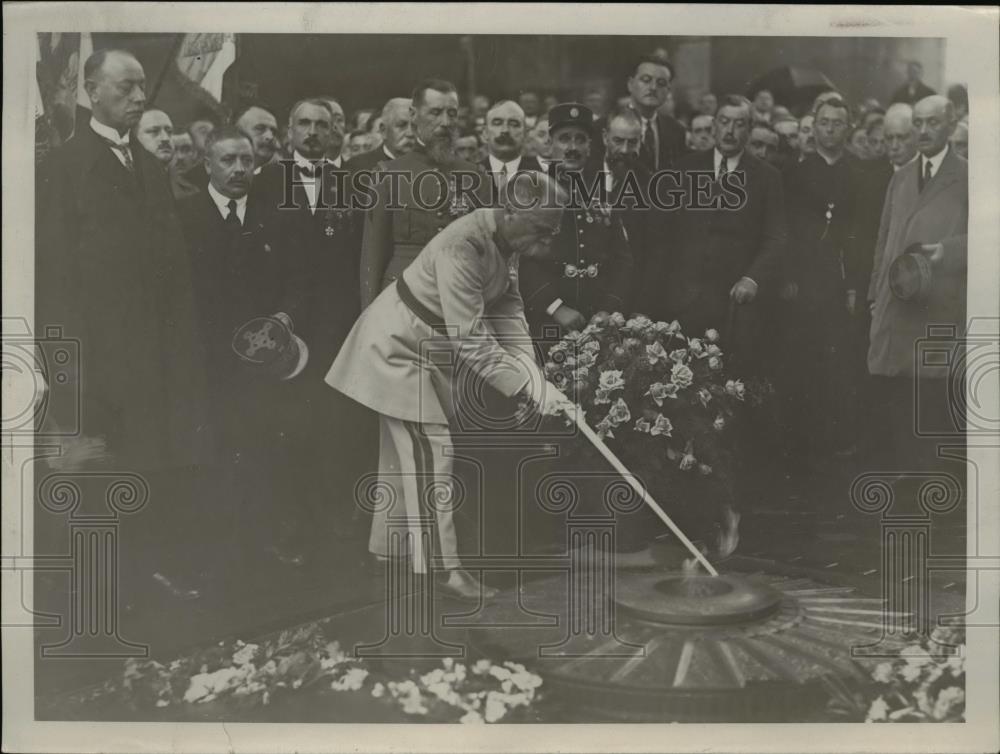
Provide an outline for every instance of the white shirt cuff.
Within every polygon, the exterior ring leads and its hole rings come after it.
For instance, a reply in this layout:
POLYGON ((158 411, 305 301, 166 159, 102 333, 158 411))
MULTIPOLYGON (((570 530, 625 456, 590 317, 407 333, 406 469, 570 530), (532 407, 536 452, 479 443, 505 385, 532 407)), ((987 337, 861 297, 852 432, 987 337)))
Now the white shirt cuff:
POLYGON ((563 300, 560 298, 558 298, 550 304, 546 309, 546 313, 552 317, 559 307, 563 305, 563 300))
POLYGON ((748 276, 744 276, 740 279, 746 280, 754 284, 755 288, 759 288, 759 286, 757 282, 748 276))

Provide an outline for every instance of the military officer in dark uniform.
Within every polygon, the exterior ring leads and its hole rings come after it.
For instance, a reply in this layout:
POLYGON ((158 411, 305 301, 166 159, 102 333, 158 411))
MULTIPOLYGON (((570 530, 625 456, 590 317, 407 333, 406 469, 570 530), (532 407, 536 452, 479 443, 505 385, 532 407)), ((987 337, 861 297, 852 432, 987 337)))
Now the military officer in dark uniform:
POLYGON ((429 79, 420 83, 413 92, 411 109, 417 140, 416 147, 408 153, 382 164, 383 180, 376 179, 377 200, 374 207, 366 214, 361 256, 360 294, 362 308, 367 307, 385 287, 394 281, 430 240, 454 220, 475 208, 490 204, 490 182, 481 169, 456 157, 454 147, 458 124, 458 96, 454 85, 444 80, 429 79), (391 176, 393 172, 404 174, 396 181, 391 176))
POLYGON ((595 314, 626 310, 631 286, 632 260, 627 234, 618 213, 612 211, 609 202, 601 202, 599 188, 603 179, 589 159, 594 127, 591 110, 578 103, 565 103, 554 106, 549 113, 553 160, 559 161, 555 169, 556 179, 571 192, 571 204, 566 210, 560 233, 554 242, 555 251, 551 258, 544 261, 523 259, 520 268, 520 285, 529 324, 535 336, 561 335, 575 329, 582 329, 595 314))

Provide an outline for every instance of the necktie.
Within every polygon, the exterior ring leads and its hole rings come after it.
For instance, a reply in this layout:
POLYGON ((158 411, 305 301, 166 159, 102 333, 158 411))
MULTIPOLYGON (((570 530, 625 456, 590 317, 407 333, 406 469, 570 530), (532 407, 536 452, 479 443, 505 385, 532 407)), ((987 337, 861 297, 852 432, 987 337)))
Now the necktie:
POLYGON ((109 139, 105 139, 106 142, 112 150, 119 152, 123 158, 125 167, 130 173, 134 173, 134 164, 131 152, 128 144, 113 141, 109 139))
POLYGON ((505 195, 505 190, 508 178, 508 173, 506 164, 503 164, 498 174, 497 185, 499 194, 502 199, 505 195))
POLYGON ((643 157, 648 164, 655 170, 657 169, 658 156, 655 141, 655 135, 652 124, 652 119, 647 119, 643 137, 642 148, 643 157))
POLYGON ((921 180, 920 181, 919 189, 921 192, 932 178, 932 166, 930 160, 924 161, 924 172, 920 176, 921 180))
POLYGON ((728 157, 723 156, 720 162, 718 173, 718 179, 720 182, 723 177, 728 171, 728 157))
POLYGON ((230 199, 227 205, 229 212, 225 219, 225 223, 230 230, 237 231, 242 230, 242 223, 240 220, 237 210, 237 203, 235 199, 230 199))

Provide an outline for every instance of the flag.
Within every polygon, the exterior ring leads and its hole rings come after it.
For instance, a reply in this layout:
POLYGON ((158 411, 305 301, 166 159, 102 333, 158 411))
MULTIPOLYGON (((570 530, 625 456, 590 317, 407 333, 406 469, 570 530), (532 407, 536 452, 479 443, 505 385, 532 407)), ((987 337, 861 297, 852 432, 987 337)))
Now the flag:
POLYGON ((185 34, 177 53, 176 64, 178 69, 184 77, 195 84, 208 94, 217 102, 222 103, 223 76, 236 59, 236 43, 234 34, 214 33, 185 34))

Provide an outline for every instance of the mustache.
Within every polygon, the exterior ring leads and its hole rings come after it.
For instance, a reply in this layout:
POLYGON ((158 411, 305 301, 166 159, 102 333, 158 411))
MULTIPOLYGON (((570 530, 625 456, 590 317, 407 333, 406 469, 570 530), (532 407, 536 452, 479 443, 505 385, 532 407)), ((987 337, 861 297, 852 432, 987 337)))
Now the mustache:
POLYGON ((582 152, 575 150, 569 150, 564 153, 564 159, 575 160, 582 159, 582 152))
POLYGON ((498 144, 513 145, 515 142, 513 138, 509 135, 505 134, 500 134, 502 135, 497 136, 495 140, 498 144))

